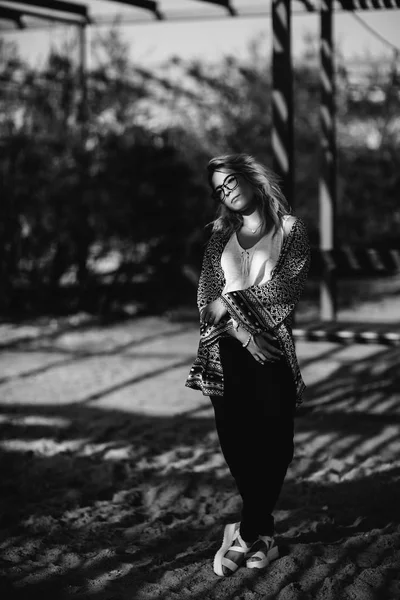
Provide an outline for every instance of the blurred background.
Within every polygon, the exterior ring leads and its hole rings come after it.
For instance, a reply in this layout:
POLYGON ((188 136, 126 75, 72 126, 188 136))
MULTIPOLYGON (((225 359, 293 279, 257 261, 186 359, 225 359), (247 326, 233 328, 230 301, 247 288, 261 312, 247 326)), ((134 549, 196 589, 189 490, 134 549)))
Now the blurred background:
MULTIPOLYGON (((119 600, 235 600, 398 600, 400 596, 400 368, 399 353, 400 329, 400 0, 383 0, 399 10, 342 11, 336 1, 334 19, 337 162, 336 242, 347 258, 339 264, 328 252, 326 264, 337 278, 338 324, 345 336, 317 335, 294 339, 307 391, 296 421, 296 449, 275 514, 281 555, 264 577, 241 569, 237 576, 216 582, 211 560, 220 542, 222 523, 237 520, 241 503, 220 450, 210 399, 184 386, 198 346, 197 279, 215 208, 206 179, 206 164, 214 154, 247 151, 272 168, 272 29, 270 0, 233 0, 242 17, 229 17, 227 1, 160 0, 156 3, 167 19, 158 21, 154 12, 114 1, 78 0, 73 6, 87 7, 90 20, 83 31, 66 11, 63 22, 18 15, 18 10, 49 10, 52 0, 0 1, 0 380, 0 596, 6 600, 46 599, 119 600), (384 324, 385 338, 373 334, 372 323, 384 324)), ((295 159, 294 212, 306 221, 313 248, 312 269, 295 318, 305 331, 320 319, 319 176, 321 169, 319 15, 303 10, 313 0, 293 1, 292 50, 294 69, 295 159)), ((153 9, 152 1, 134 2, 153 9)))
MULTIPOLYGON (((214 154, 246 151, 272 167, 271 137, 271 22, 265 1, 237 2, 245 17, 228 19, 224 8, 209 3, 178 0, 159 3, 171 21, 155 22, 152 13, 115 2, 92 0, 85 3, 94 23, 88 27, 87 49, 83 71, 78 26, 26 17, 27 28, 19 30, 11 22, 1 21, 0 60, 1 277, 0 308, 2 314, 22 318, 48 314, 68 314, 80 311, 98 315, 155 312, 194 305, 196 278, 214 209, 204 174, 207 162, 214 154)), ((339 245, 387 247, 399 246, 400 208, 400 60, 397 46, 400 27, 400 10, 335 15, 338 172, 337 240, 339 245)), ((298 14, 294 7, 293 32, 295 136, 295 212, 306 220, 313 245, 318 245, 318 170, 320 162, 318 15, 298 14)), ((377 294, 383 283, 374 276, 361 285, 352 276, 338 297, 342 307, 358 301, 359 294, 377 294)), ((303 308, 308 320, 318 315, 317 282, 310 279, 303 308)), ((1 2, 5 7, 17 4, 1 2)))

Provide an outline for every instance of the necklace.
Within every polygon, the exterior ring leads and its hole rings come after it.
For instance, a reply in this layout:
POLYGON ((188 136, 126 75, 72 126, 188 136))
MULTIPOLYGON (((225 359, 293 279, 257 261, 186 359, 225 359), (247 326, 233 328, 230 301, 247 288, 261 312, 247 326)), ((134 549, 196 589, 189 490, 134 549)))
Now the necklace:
POLYGON ((261 221, 258 226, 254 229, 251 228, 244 224, 243 223, 243 227, 244 227, 250 230, 253 234, 257 232, 260 227, 262 226, 263 222, 261 221))

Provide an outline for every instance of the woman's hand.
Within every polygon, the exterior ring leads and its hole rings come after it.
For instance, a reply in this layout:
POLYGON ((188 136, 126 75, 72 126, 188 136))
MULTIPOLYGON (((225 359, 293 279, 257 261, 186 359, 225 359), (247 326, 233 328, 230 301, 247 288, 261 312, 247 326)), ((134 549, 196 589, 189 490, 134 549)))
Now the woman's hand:
POLYGON ((248 350, 259 364, 263 364, 266 362, 274 362, 280 359, 283 355, 283 354, 279 347, 277 339, 271 332, 264 332, 259 334, 254 335, 250 341, 247 347, 248 350))
POLYGON ((204 324, 209 325, 217 325, 223 316, 227 313, 227 309, 224 303, 219 297, 218 299, 208 304, 201 310, 200 315, 200 319, 204 324))

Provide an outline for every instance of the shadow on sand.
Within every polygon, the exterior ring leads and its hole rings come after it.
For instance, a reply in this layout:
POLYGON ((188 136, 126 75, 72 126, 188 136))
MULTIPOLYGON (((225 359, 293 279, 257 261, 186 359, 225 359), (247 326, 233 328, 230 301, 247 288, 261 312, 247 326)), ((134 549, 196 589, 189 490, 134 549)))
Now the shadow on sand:
POLYGON ((242 568, 234 577, 221 579, 212 572, 212 557, 219 545, 223 523, 238 519, 240 504, 231 478, 221 458, 210 404, 204 398, 191 410, 165 416, 96 405, 96 400, 129 387, 134 395, 137 382, 150 381, 165 393, 164 375, 181 368, 183 376, 192 357, 174 348, 174 338, 188 331, 189 325, 146 335, 138 331, 135 338, 110 347, 61 352, 55 336, 46 337, 30 346, 19 345, 7 348, 27 352, 57 353, 55 361, 4 375, 1 384, 12 385, 13 381, 47 375, 52 369, 101 356, 133 356, 139 346, 150 359, 157 352, 161 362, 168 356, 145 345, 164 336, 174 362, 132 378, 65 404, 24 403, 1 405, 1 468, 2 472, 0 582, 3 598, 92 598, 96 600, 208 598, 256 599, 283 598, 346 598, 351 585, 358 584, 353 597, 395 600, 399 581, 400 551, 400 463, 398 459, 400 420, 399 394, 400 358, 398 349, 380 350, 367 358, 342 363, 328 377, 309 387, 307 403, 299 412, 296 425, 296 453, 276 510, 277 531, 283 557, 269 568, 268 576, 242 568), (362 595, 366 580, 369 595, 362 595))

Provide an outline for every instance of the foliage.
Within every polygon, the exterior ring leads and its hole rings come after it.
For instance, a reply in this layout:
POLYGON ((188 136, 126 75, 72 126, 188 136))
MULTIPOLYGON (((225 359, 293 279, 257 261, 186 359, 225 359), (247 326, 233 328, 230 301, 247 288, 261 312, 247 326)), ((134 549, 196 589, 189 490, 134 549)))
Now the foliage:
MULTIPOLYGON (((0 262, 3 285, 0 299, 3 310, 27 308, 24 298, 33 298, 32 289, 38 290, 32 309, 58 310, 67 289, 74 289, 74 306, 101 311, 121 293, 141 298, 140 285, 146 282, 145 303, 152 297, 154 305, 166 306, 180 300, 188 292, 182 273, 188 266, 198 270, 207 233, 204 227, 212 218, 214 209, 205 180, 205 165, 212 155, 229 152, 248 152, 272 167, 271 138, 271 82, 260 40, 253 41, 247 61, 228 57, 213 65, 174 59, 162 65, 161 71, 149 71, 131 64, 127 46, 114 27, 95 43, 97 62, 88 79, 88 103, 85 109, 80 70, 67 53, 50 54, 44 67, 36 70, 23 63, 14 47, 0 40, 1 113, 0 144, 0 223, 3 251, 0 262), (105 293, 103 284, 113 291, 105 293)), ((362 93, 353 91, 346 68, 340 64, 338 82, 338 243, 380 244, 391 238, 395 244, 399 221, 399 106, 395 64, 382 83, 381 72, 372 74, 362 93), (383 100, 376 101, 377 75, 383 100)), ((314 243, 318 241, 319 77, 315 66, 306 55, 295 67, 295 210, 307 220, 314 243)))

